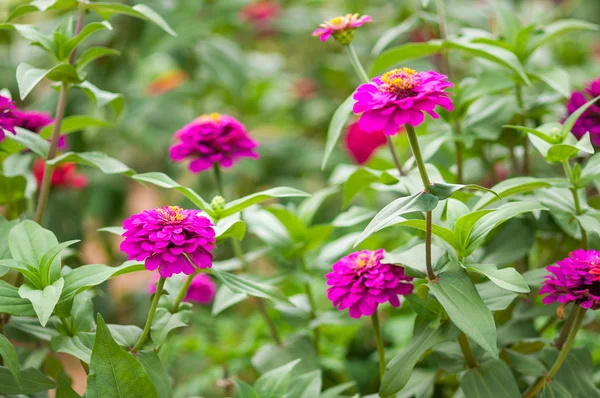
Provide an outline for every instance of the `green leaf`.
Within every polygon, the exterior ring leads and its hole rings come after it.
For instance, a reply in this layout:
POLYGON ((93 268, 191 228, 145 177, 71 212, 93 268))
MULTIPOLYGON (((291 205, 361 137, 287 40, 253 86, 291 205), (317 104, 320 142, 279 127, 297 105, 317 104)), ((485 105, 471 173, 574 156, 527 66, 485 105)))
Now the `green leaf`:
POLYGON ((51 340, 51 347, 53 351, 65 353, 71 355, 88 364, 90 363, 94 338, 93 334, 87 333, 79 333, 74 336, 67 336, 63 335, 53 336, 51 340))
POLYGON ((41 289, 44 287, 36 267, 27 264, 21 261, 17 260, 9 260, 0 260, 0 265, 5 268, 13 269, 20 273, 25 277, 26 281, 31 283, 31 285, 41 289))
POLYGON ((21 387, 22 377, 16 350, 12 344, 4 335, 0 334, 0 354, 11 373, 14 379, 17 386, 21 387))
POLYGON ((406 33, 410 31, 418 25, 420 19, 418 14, 413 14, 408 18, 403 21, 398 25, 392 28, 385 31, 379 38, 375 44, 372 50, 372 55, 377 55, 381 53, 388 45, 401 36, 406 33))
POLYGON ((320 397, 322 382, 321 370, 318 369, 302 375, 294 377, 290 384, 286 397, 287 398, 309 398, 320 397))
POLYGON ((350 227, 359 224, 372 218, 376 213, 375 211, 364 207, 354 206, 344 212, 339 214, 338 214, 332 222, 333 227, 350 227))
POLYGON ((326 166, 330 156, 339 140, 342 130, 346 124, 348 119, 351 115, 354 102, 353 96, 353 92, 335 111, 328 128, 327 139, 323 160, 321 165, 321 169, 324 170, 326 166))
POLYGON ((297 211, 299 219, 307 226, 311 225, 314 217, 317 212, 325 200, 338 192, 338 187, 333 186, 325 188, 313 193, 306 199, 302 201, 298 207, 298 211, 297 211))
POLYGON ((26 63, 21 63, 17 68, 16 74, 21 100, 24 100, 37 84, 46 77, 54 81, 74 83, 79 83, 81 80, 78 75, 76 70, 71 64, 59 64, 50 69, 38 69, 26 63))
MULTIPOLYGON (((110 122, 85 115, 76 115, 72 116, 66 117, 61 122, 60 136, 83 130, 89 127, 114 127, 114 124, 110 122)), ((38 136, 44 139, 50 139, 54 128, 54 122, 40 130, 38 136)))
POLYGON ((427 192, 421 192, 414 195, 397 199, 393 201, 383 208, 372 220, 361 234, 355 243, 355 246, 373 234, 389 226, 397 224, 401 221, 398 217, 404 214, 415 212, 425 212, 432 211, 437 205, 439 201, 437 197, 427 192))
POLYGON ((579 183, 583 186, 590 182, 595 180, 600 177, 600 152, 591 156, 583 168, 582 171, 579 183))
POLYGON ((158 398, 171 398, 173 394, 171 383, 165 370, 157 354, 153 351, 141 351, 138 355, 138 359, 154 383, 158 393, 158 398))
POLYGON ((526 355, 516 351, 505 349, 505 351, 508 357, 510 366, 518 373, 525 376, 537 377, 541 376, 547 372, 546 368, 541 361, 532 355, 526 355))
POLYGON ((4 217, 0 216, 0 259, 7 259, 11 258, 9 244, 9 240, 8 238, 10 230, 20 222, 16 218, 15 220, 7 221, 4 217))
POLYGON ((547 383, 543 389, 541 393, 540 398, 571 398, 573 397, 569 391, 562 384, 558 382, 553 380, 551 383, 547 383))
POLYGON ((208 203, 198 194, 190 188, 184 187, 179 184, 165 174, 157 172, 150 172, 152 173, 136 174, 131 177, 131 178, 137 181, 150 183, 163 188, 174 189, 181 193, 199 208, 212 217, 216 216, 209 203, 208 203))
POLYGON ((108 104, 111 106, 117 118, 120 116, 124 106, 124 99, 122 95, 118 93, 114 93, 102 90, 92 84, 86 80, 74 86, 84 91, 89 98, 99 107, 102 107, 108 104))
MULTIPOLYGON (((88 64, 94 61, 99 58, 107 56, 118 56, 121 54, 120 51, 111 48, 105 47, 92 47, 83 52, 79 58, 76 63, 76 68, 78 72, 82 71, 88 64)), ((83 82, 83 84, 87 82, 83 82)))
POLYGON ((42 326, 45 326, 53 312, 57 304, 64 286, 64 279, 60 278, 56 282, 41 289, 37 289, 26 283, 20 286, 19 290, 18 290, 20 297, 30 301, 39 319, 42 326))
POLYGON ((481 218, 495 210, 480 210, 478 211, 471 212, 459 218, 455 221, 454 229, 454 233, 463 251, 467 248, 470 235, 476 224, 481 218))
POLYGON ((509 267, 502 269, 498 269, 495 265, 487 264, 468 264, 463 266, 466 270, 476 272, 487 277, 498 286, 506 290, 513 291, 519 293, 527 293, 530 291, 529 287, 521 275, 513 268, 509 267))
POLYGON ((531 54, 540 47, 545 44, 559 37, 572 32, 587 30, 591 31, 598 30, 598 26, 588 22, 572 19, 567 19, 563 20, 559 20, 544 26, 543 33, 533 38, 528 49, 528 53, 531 54))
POLYGON ((7 134, 6 137, 15 141, 21 144, 25 147, 29 149, 41 157, 46 157, 50 147, 49 143, 38 135, 25 129, 19 127, 15 127, 15 134, 7 134))
POLYGON ((56 390, 55 397, 58 398, 82 398, 77 392, 75 392, 71 386, 71 380, 69 376, 61 370, 58 376, 58 386, 56 390))
POLYGON ((76 243, 80 242, 80 240, 73 240, 61 243, 46 252, 40 261, 39 266, 39 273, 44 286, 50 285, 60 278, 61 273, 60 266, 60 259, 59 257, 58 262, 54 261, 61 252, 66 248, 76 243))
POLYGON ((219 214, 221 218, 224 218, 237 213, 253 205, 273 198, 296 197, 307 197, 311 194, 289 187, 278 187, 252 194, 230 202, 226 204, 224 209, 219 214))
POLYGON ((256 282, 243 276, 217 270, 213 268, 210 272, 214 275, 225 285, 235 293, 239 293, 246 294, 251 296, 260 297, 271 300, 276 303, 280 303, 289 305, 291 303, 288 299, 278 288, 262 283, 256 282))
POLYGON ((487 44, 471 43, 459 41, 454 41, 448 40, 444 42, 444 47, 459 50, 480 58, 486 59, 504 67, 510 70, 520 77, 522 81, 529 85, 530 83, 524 68, 515 54, 505 49, 487 44))
POLYGON ((87 393, 92 392, 92 396, 99 397, 128 398, 133 397, 157 398, 158 394, 152 380, 141 364, 129 353, 118 345, 113 339, 109 330, 100 314, 98 314, 96 335, 93 348, 90 365, 90 372, 91 384, 89 379, 87 393))
POLYGON ((217 242, 221 242, 229 238, 231 238, 242 241, 246 233, 246 223, 240 219, 239 213, 226 218, 218 221, 214 228, 216 234, 216 238, 217 242))
MULTIPOLYGON (((437 236, 444 240, 448 244, 460 255, 462 252, 462 248, 457 238, 454 233, 446 228, 433 224, 432 227, 432 231, 433 235, 437 236)), ((399 226, 404 226, 413 228, 418 229, 422 231, 426 231, 426 222, 423 220, 406 220, 398 223, 399 226)))
MULTIPOLYGON (((425 255, 425 244, 423 243, 414 246, 407 250, 403 248, 390 252, 386 252, 381 262, 385 264, 397 264, 402 266, 410 272, 415 274, 414 277, 424 278, 426 274, 425 255)), ((431 248, 431 259, 434 264, 447 252, 440 247, 432 243, 431 248)))
POLYGON ((65 285, 58 305, 60 311, 66 312, 66 317, 70 313, 70 309, 74 296, 79 293, 92 287, 99 285, 112 277, 128 273, 145 270, 144 264, 132 261, 124 264, 118 267, 111 267, 99 264, 85 265, 72 270, 64 276, 65 285))
POLYGON ((408 43, 391 49, 384 52, 376 58, 371 68, 370 73, 372 76, 377 75, 391 69, 396 66, 407 61, 426 57, 438 53, 442 51, 442 42, 438 40, 433 40, 425 43, 408 43))
POLYGON ((517 382, 507 364, 501 360, 488 361, 473 369, 468 369, 462 376, 460 380, 460 385, 466 397, 482 397, 509 398, 520 397, 520 393, 517 382))
MULTIPOLYGON (((143 331, 140 327, 133 325, 129 325, 107 324, 108 327, 114 340, 122 347, 129 350, 135 346, 141 336, 143 331)), ((75 297, 77 301, 77 299, 80 295, 75 297)))
POLYGON ((233 292, 230 288, 225 285, 221 285, 218 289, 215 296, 212 306, 212 317, 217 315, 226 309, 242 301, 247 298, 247 294, 233 292))
POLYGON ((438 275, 438 280, 428 282, 429 288, 444 308, 455 325, 474 341, 493 356, 498 359, 497 336, 495 323, 491 313, 484 303, 468 276, 463 272, 445 272, 438 275))
POLYGON ((254 387, 258 395, 262 398, 280 398, 286 394, 290 380, 290 373, 295 366, 301 361, 297 359, 287 364, 272 370, 264 374, 255 382, 254 387))
POLYGON ((72 9, 77 7, 77 0, 35 0, 27 4, 22 4, 15 8, 8 17, 7 21, 11 21, 13 19, 18 17, 32 12, 52 10, 59 10, 72 9))
POLYGON ((506 221, 524 213, 542 210, 547 210, 547 208, 537 203, 527 202, 513 202, 502 205, 493 212, 485 215, 476 223, 469 236, 467 250, 468 254, 472 253, 483 241, 489 232, 506 221))
MULTIPOLYGON (((43 228, 35 222, 30 220, 25 220, 13 227, 10 231, 8 240, 11 254, 14 259, 22 262, 38 269, 45 254, 50 250, 57 246, 58 242, 56 236, 50 231, 43 228)), ((60 269, 60 260, 55 259, 52 264, 57 264, 60 269)))
POLYGON ((393 358, 387 365, 382 380, 379 392, 380 396, 384 397, 391 396, 402 390, 409 380, 415 366, 421 359, 424 354, 439 343, 456 338, 458 334, 456 330, 451 324, 447 323, 439 328, 433 329, 428 327, 429 321, 422 318, 416 318, 415 323, 414 330, 412 339, 408 346, 393 358))
POLYGON ((233 379, 233 383, 235 384, 236 389, 235 398, 261 398, 253 387, 246 383, 242 381, 237 379, 233 379))
POLYGON ((384 171, 384 172, 363 167, 360 167, 350 174, 345 180, 343 184, 343 208, 346 208, 350 204, 354 197, 365 190, 371 184, 375 182, 380 182, 389 185, 399 182, 396 178, 384 171))
POLYGON ((68 60, 70 56, 77 47, 87 38, 96 32, 107 29, 108 30, 112 30, 112 26, 108 22, 104 21, 102 22, 93 22, 86 24, 80 32, 74 37, 70 39, 65 42, 60 46, 59 55, 59 59, 64 60, 68 60))
POLYGON ((600 96, 597 96, 578 108, 577 110, 567 117, 567 118, 564 122, 561 130, 561 134, 565 136, 570 133, 575 123, 584 112, 598 100, 600 99, 600 96))
MULTIPOLYGON (((553 382, 558 382, 568 390, 573 397, 594 397, 599 396, 600 390, 595 385, 592 371, 594 368, 592 356, 587 347, 575 347, 570 350, 566 359, 554 377, 553 382)), ((558 355, 558 350, 554 348, 547 348, 543 351, 544 357, 544 361, 548 367, 552 366, 555 362, 558 355)))
POLYGON ((19 387, 10 370, 4 367, 0 367, 0 393, 7 394, 36 394, 56 388, 56 383, 42 374, 39 370, 31 368, 23 370, 21 373, 21 383, 19 387))
MULTIPOLYGON (((25 193, 27 185, 27 181, 25 177, 20 175, 10 177, 0 174, 0 204, 9 204, 17 202, 25 198, 25 193)), ((0 259, 5 258, 4 253, 7 249, 7 239, 3 239, 0 243, 0 259), (6 250, 3 248, 6 247, 6 250)), ((3 229, 0 223, 0 236, 3 236, 3 229)), ((4 235, 8 234, 7 230, 4 235)))
POLYGON ((504 199, 511 196, 533 191, 538 189, 550 187, 551 185, 548 179, 544 179, 531 177, 515 177, 500 182, 491 188, 497 195, 487 193, 481 197, 472 210, 474 211, 482 209, 486 207, 500 199, 504 199))
POLYGON ((560 94, 566 98, 569 98, 571 94, 570 76, 568 72, 563 69, 556 67, 550 69, 538 72, 536 71, 529 71, 528 73, 535 78, 539 79, 560 94))
POLYGON ((88 3, 85 3, 85 7, 94 11, 100 15, 104 19, 109 19, 111 16, 119 14, 126 15, 134 17, 152 22, 161 28, 166 32, 172 36, 178 36, 175 32, 161 16, 149 7, 143 4, 134 5, 133 7, 124 4, 116 3, 92 2, 88 3))
POLYGON ((25 39, 30 41, 32 45, 37 45, 39 46, 48 52, 52 52, 53 48, 53 44, 50 37, 40 32, 34 27, 30 25, 16 24, 4 23, 0 23, 0 30, 8 29, 9 30, 15 31, 25 39))
POLYGON ((125 231, 125 229, 121 226, 113 226, 111 227, 106 227, 100 228, 96 231, 103 232, 107 232, 115 235, 122 236, 125 231))
POLYGON ((156 311, 155 317, 152 324, 151 331, 151 337, 154 344, 158 346, 162 344, 166 339, 171 331, 177 328, 186 327, 191 319, 192 312, 188 310, 181 310, 173 314, 164 308, 158 308, 156 311))
POLYGON ((18 288, 0 279, 0 312, 17 316, 37 316, 29 300, 21 298, 18 292, 18 288))
MULTIPOLYGON (((348 382, 330 388, 326 390, 321 394, 319 398, 339 398, 341 393, 345 391, 354 386, 355 386, 356 383, 352 382, 348 382)), ((353 397, 356 398, 356 396, 353 397)))
POLYGON ((294 241, 299 242, 305 241, 307 232, 307 228, 304 222, 289 209, 280 205, 275 205, 264 209, 274 215, 281 224, 282 224, 294 241))
POLYGON ((51 160, 47 161, 47 164, 52 165, 56 165, 69 162, 99 168, 104 174, 118 174, 133 175, 135 172, 122 162, 107 155, 101 152, 83 152, 79 153, 71 152, 67 152, 58 156, 51 160))
POLYGON ((468 189, 484 191, 490 193, 493 195, 497 194, 494 191, 475 184, 471 184, 467 185, 459 184, 433 183, 430 188, 430 192, 434 195, 437 196, 439 200, 444 200, 450 197, 454 193, 459 190, 464 189, 468 189))

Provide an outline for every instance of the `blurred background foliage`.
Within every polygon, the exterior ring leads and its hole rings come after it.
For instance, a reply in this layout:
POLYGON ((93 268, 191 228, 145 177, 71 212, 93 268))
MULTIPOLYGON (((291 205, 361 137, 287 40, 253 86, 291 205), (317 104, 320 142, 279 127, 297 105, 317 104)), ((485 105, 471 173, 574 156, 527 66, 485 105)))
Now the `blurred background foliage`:
MULTIPOLYGON (((88 44, 101 45, 120 50, 121 56, 102 58, 88 69, 91 82, 102 89, 122 94, 125 105, 120 116, 108 107, 98 108, 81 91, 71 93, 66 114, 86 114, 114 122, 112 127, 92 128, 67 136, 74 151, 99 150, 119 159, 138 172, 161 171, 210 200, 216 193, 210 173, 191 175, 184 166, 171 163, 168 153, 173 133, 198 115, 211 112, 228 113, 242 121, 260 144, 260 161, 244 160, 224 174, 227 196, 234 198, 272 186, 287 185, 313 193, 336 181, 336 167, 353 162, 340 144, 323 172, 321 166, 328 125, 334 111, 359 84, 341 46, 333 40, 322 43, 310 33, 321 21, 349 12, 371 15, 375 22, 357 32, 354 44, 364 64, 369 65, 383 49, 406 42, 425 41, 439 36, 435 7, 427 1, 340 0, 280 1, 216 0, 144 0, 176 29, 178 37, 167 36, 156 26, 123 16, 112 20, 114 31, 96 34, 88 44)), ((297 369, 304 371, 318 368, 309 337, 302 333, 289 337, 285 353, 270 344, 262 319, 248 300, 212 318, 209 307, 195 308, 192 324, 170 340, 162 354, 179 396, 222 397, 229 374, 248 379, 297 357, 305 359, 297 369)), ((127 178, 85 169, 91 183, 83 190, 55 190, 51 196, 47 227, 56 233, 60 241, 85 236, 81 263, 119 264, 123 258, 113 237, 95 231, 101 226, 118 225, 129 213, 158 205, 185 203, 176 192, 145 188, 127 178)), ((336 325, 323 326, 324 341, 322 361, 325 388, 355 380, 347 392, 374 393, 377 387, 375 347, 368 327, 341 314, 336 325)), ((547 22, 569 17, 600 24, 600 2, 592 0, 529 0, 499 1, 451 0, 447 6, 450 34, 458 34, 472 28, 495 31, 493 5, 500 2, 512 7, 523 24, 547 22)), ((578 33, 557 40, 535 54, 534 64, 559 66, 568 72, 573 90, 600 74, 600 42, 596 33, 578 33)), ((143 324, 149 303, 144 282, 118 279, 96 301, 100 311, 114 322, 143 324)), ((37 47, 29 47, 17 34, 0 30, 0 87, 6 87, 17 97, 15 67, 23 61, 43 68, 50 62, 37 47)), ((387 313, 383 336, 396 353, 409 342, 415 314, 406 310, 387 313)), ((243 243, 249 251, 277 241, 274 225, 279 221, 263 212, 246 216, 252 235, 243 243), (262 225, 269 224, 270 237, 260 233, 262 225)), ((310 268, 325 272, 341 253, 335 244, 348 234, 348 230, 324 234, 330 245, 323 248, 320 241, 306 253, 310 268)), ((258 262, 258 267, 270 274, 298 267, 299 257, 284 243, 258 262)), ((21 107, 52 112, 58 97, 50 85, 40 85, 21 107)), ((361 246, 393 249, 410 241, 411 232, 394 230, 373 236, 361 246)), ((487 68, 485 61, 468 62, 460 53, 449 54, 456 80, 469 78, 487 68)), ((58 13, 29 14, 14 22, 32 23, 48 33, 71 16, 58 13)), ((284 307, 270 310, 283 334, 292 334, 298 323, 305 325, 304 316, 284 307)), ((342 205, 339 195, 332 195, 318 210, 312 225, 332 221, 342 205)), ((366 164, 375 169, 392 169, 392 160, 384 147, 366 164)), ((435 165, 450 166, 453 162, 451 142, 446 142, 436 153, 435 165)), ((357 203, 380 207, 394 197, 366 193, 357 203)), ((467 168, 467 181, 486 181, 489 171, 478 164, 467 168)), ((595 363, 600 365, 600 344, 592 333, 581 336, 592 349, 595 363)), ((22 0, 3 0, 0 4, 0 20, 4 20, 22 0)), ((320 308, 328 308, 324 281, 314 284, 320 308)), ((301 285, 291 279, 280 284, 288 297, 301 292, 301 285)), ((438 68, 440 60, 435 57, 407 64, 423 69, 438 68)), ((549 107, 553 121, 562 117, 565 98, 558 99, 549 107)), ((404 160, 409 150, 404 135, 394 137, 404 160)), ((218 261, 233 256, 227 244, 216 252, 218 261)), ((430 123, 423 130, 439 134, 440 124, 430 123)), ((595 378, 600 380, 600 368, 596 366, 595 378)), ((481 106, 481 112, 494 103, 481 106)))

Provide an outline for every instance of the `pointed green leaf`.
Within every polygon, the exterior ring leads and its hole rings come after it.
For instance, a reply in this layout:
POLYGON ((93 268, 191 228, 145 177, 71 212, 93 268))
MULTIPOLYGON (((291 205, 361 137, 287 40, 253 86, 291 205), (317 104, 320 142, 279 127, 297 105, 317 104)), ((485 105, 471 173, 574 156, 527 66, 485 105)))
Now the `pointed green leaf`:
POLYGON ((26 148, 29 149, 41 157, 47 157, 50 146, 49 142, 45 140, 37 134, 36 134, 25 129, 19 127, 15 127, 15 134, 7 134, 6 137, 15 141, 21 144, 26 148))
POLYGON ((152 22, 164 30, 164 31, 173 36, 178 36, 175 32, 161 16, 149 7, 143 4, 134 5, 133 7, 119 3, 89 2, 91 3, 85 3, 85 7, 98 13, 102 18, 107 19, 114 15, 120 14, 134 17, 152 22))
POLYGON ((7 394, 32 394, 41 393, 56 388, 56 383, 42 374, 39 370, 31 368, 23 370, 21 373, 21 387, 17 384, 10 370, 4 367, 0 367, 0 393, 7 394))
POLYGON ((92 47, 83 52, 79 58, 76 63, 76 67, 77 71, 81 71, 90 63, 94 61, 99 58, 107 56, 120 56, 120 51, 111 48, 105 47, 92 47))
MULTIPOLYGON (((432 231, 433 235, 437 236, 443 240, 448 244, 460 255, 462 252, 462 248, 455 234, 451 231, 446 228, 433 224, 432 227, 432 231)), ((398 223, 397 225, 409 227, 421 230, 422 231, 426 231, 426 224, 425 220, 406 220, 398 223)))
POLYGON ((255 383, 254 387, 256 391, 261 398, 280 398, 287 392, 289 383, 291 378, 290 373, 295 366, 302 360, 297 359, 287 364, 272 370, 262 375, 255 383))
POLYGON ((192 312, 188 310, 181 310, 175 313, 170 312, 164 308, 158 308, 156 311, 155 317, 152 324, 151 331, 151 336, 153 343, 157 346, 161 345, 166 339, 171 331, 177 328, 186 327, 191 319, 192 312))
POLYGON ((260 297, 271 300, 276 303, 288 304, 289 306, 290 302, 286 296, 276 287, 262 283, 256 282, 244 276, 217 270, 213 268, 210 272, 214 275, 225 285, 230 288, 233 292, 238 293, 246 294, 251 296, 260 297))
POLYGON ((171 383, 167 374, 156 352, 152 351, 141 351, 138 356, 138 359, 154 383, 158 393, 158 398, 173 398, 173 393, 171 383))
POLYGON ((466 397, 484 397, 505 398, 513 398, 521 396, 517 382, 507 364, 501 360, 495 360, 483 363, 479 367, 472 369, 468 369, 462 376, 460 380, 461 388, 466 397))
POLYGON ((486 276, 494 283, 498 286, 506 290, 513 291, 519 293, 527 293, 531 290, 521 275, 513 268, 509 267, 502 269, 498 269, 495 265, 487 264, 468 264, 462 266, 469 271, 473 271, 486 276))
POLYGON ((85 165, 98 168, 105 174, 118 174, 133 175, 135 172, 122 162, 107 155, 101 152, 82 152, 78 153, 72 152, 67 152, 58 156, 51 160, 47 161, 47 164, 54 165, 65 163, 73 163, 85 165))
POLYGON ((64 279, 61 278, 52 284, 47 286, 42 290, 37 289, 26 283, 20 286, 19 290, 18 290, 20 297, 30 301, 39 319, 41 325, 45 326, 53 312, 59 299, 64 286, 64 279))
POLYGON ((570 133, 575 123, 582 114, 591 106, 598 100, 600 99, 600 96, 597 96, 584 104, 578 108, 570 115, 567 118, 563 123, 561 132, 564 136, 570 133))
POLYGON ((278 187, 255 193, 233 201, 227 203, 224 208, 219 214, 221 218, 224 218, 237 213, 255 204, 260 203, 273 198, 296 197, 307 197, 311 195, 307 193, 294 188, 286 187, 278 187))
POLYGON ((54 261, 61 252, 66 248, 76 243, 80 242, 80 240, 71 240, 59 244, 48 251, 44 255, 40 261, 39 268, 39 273, 43 283, 45 287, 46 286, 51 284, 60 278, 60 258, 58 261, 54 261))
POLYGON ((102 22, 93 22, 86 24, 80 32, 74 37, 68 40, 61 45, 59 52, 59 58, 66 61, 76 48, 87 38, 96 32, 107 29, 108 30, 112 30, 112 26, 108 22, 104 21, 102 22))
POLYGON ((502 181, 491 188, 498 196, 488 193, 482 196, 475 205, 472 210, 477 210, 482 209, 495 202, 500 199, 504 199, 511 196, 533 191, 539 189, 550 187, 551 185, 547 178, 523 177, 515 177, 502 181))
POLYGON ((336 109, 329 125, 327 136, 327 140, 323 160, 321 166, 321 170, 325 169, 330 156, 339 140, 342 130, 351 114, 352 107, 354 103, 353 93, 336 109))
POLYGON ((407 61, 427 57, 442 51, 442 42, 437 40, 433 40, 425 43, 408 43, 391 49, 384 52, 376 58, 370 70, 370 75, 372 76, 380 74, 389 70, 407 61))
POLYGON ((233 383, 235 384, 236 389, 235 398, 261 398, 256 391, 252 386, 242 381, 237 379, 233 379, 233 383))
POLYGON ((4 335, 0 334, 0 354, 4 360, 4 364, 7 366, 11 373, 14 378, 15 382, 19 388, 21 385, 22 377, 18 359, 16 350, 12 344, 4 335))
POLYGON ((117 118, 120 116, 124 106, 124 99, 122 95, 118 93, 114 93, 102 90, 92 84, 88 81, 84 81, 74 87, 79 88, 84 91, 89 98, 99 107, 102 107, 108 104, 111 106, 117 118))
POLYGON ((69 64, 60 64, 50 69, 38 69, 26 63, 21 63, 17 68, 17 83, 18 83, 21 100, 24 100, 33 89, 42 79, 46 77, 54 81, 77 83, 81 81, 74 67, 69 64))

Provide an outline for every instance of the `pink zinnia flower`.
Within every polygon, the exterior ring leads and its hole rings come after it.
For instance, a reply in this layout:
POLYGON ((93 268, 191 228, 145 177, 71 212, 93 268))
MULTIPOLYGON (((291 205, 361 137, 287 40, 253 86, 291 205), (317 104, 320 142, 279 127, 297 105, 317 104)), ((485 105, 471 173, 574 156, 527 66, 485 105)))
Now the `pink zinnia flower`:
POLYGON ((16 109, 14 103, 8 98, 0 95, 0 142, 5 138, 5 130, 14 134, 15 132, 14 128, 17 120, 15 113, 16 109))
POLYGON ((366 15, 361 17, 360 18, 358 13, 353 14, 347 14, 344 16, 339 16, 324 22, 311 34, 314 36, 320 36, 320 40, 325 42, 332 34, 336 40, 345 45, 349 44, 354 39, 354 29, 372 21, 371 17, 366 15))
POLYGON ((278 2, 267 0, 257 1, 249 4, 242 8, 239 15, 242 20, 252 23, 257 31, 263 35, 266 34, 273 33, 273 23, 275 19, 281 12, 281 8, 278 2))
MULTIPOLYGON (((572 129, 572 133, 579 139, 589 131, 591 140, 595 146, 600 147, 600 106, 596 103, 588 108, 576 121, 572 129)), ((567 105, 567 117, 573 113, 580 107, 590 100, 600 95, 600 78, 588 83, 584 91, 576 91, 572 93, 567 105)))
MULTIPOLYGON (((211 303, 216 293, 217 286, 216 285, 209 275, 203 274, 196 274, 193 278, 191 283, 183 299, 184 302, 191 302, 201 304, 207 304, 211 303)), ((156 275, 148 286, 148 293, 153 295, 156 290, 156 284, 161 275, 157 274, 156 275)), ((185 281, 185 278, 181 279, 185 281)))
POLYGON ((382 131, 367 132, 361 129, 357 121, 348 127, 345 139, 345 147, 351 156, 357 164, 363 164, 367 162, 378 148, 386 144, 387 142, 386 138, 382 131))
POLYGON ((196 268, 210 268, 212 264, 212 250, 215 246, 215 233, 211 220, 201 215, 199 210, 185 210, 177 206, 166 206, 162 208, 157 208, 133 215, 124 221, 124 239, 119 248, 127 254, 129 260, 145 260, 145 267, 151 271, 158 268, 161 276, 166 278, 176 274, 183 273, 190 276, 196 268))
MULTIPOLYGON (((32 132, 38 133, 45 127, 55 122, 50 113, 45 112, 31 111, 16 109, 15 112, 16 119, 15 126, 23 128, 32 132)), ((66 136, 60 136, 57 143, 57 147, 59 150, 63 150, 67 149, 66 136)))
MULTIPOLYGON (((81 189, 88 185, 88 180, 85 175, 77 173, 76 164, 68 162, 69 163, 62 163, 54 167, 51 179, 51 186, 57 187, 81 189)), ((41 185, 45 170, 45 164, 44 159, 38 157, 33 164, 32 169, 34 175, 39 185, 41 185)))
POLYGON ((542 300, 544 304, 549 304, 557 301, 564 306, 572 301, 583 308, 600 308, 600 252, 592 250, 586 250, 580 249, 569 253, 569 257, 557 262, 555 266, 548 266, 547 269, 553 275, 545 276, 544 286, 540 291, 539 295, 548 294, 542 300))
POLYGON ((400 307, 400 302, 398 295, 409 295, 413 292, 412 278, 405 275, 403 267, 387 264, 380 264, 384 254, 383 248, 375 251, 367 250, 353 253, 341 259, 333 265, 333 271, 325 275, 328 287, 327 292, 327 297, 339 311, 348 308, 350 316, 354 318, 373 315, 380 303, 390 302, 393 307, 400 307))
POLYGON ((387 135, 395 135, 402 125, 407 124, 416 127, 424 121, 424 111, 436 119, 440 117, 434 110, 438 105, 449 111, 454 108, 448 94, 444 90, 449 87, 453 87, 452 83, 446 81, 447 77, 434 71, 420 72, 407 68, 393 70, 372 79, 372 83, 363 84, 359 86, 353 97, 356 101, 353 108, 355 114, 362 113, 359 120, 359 124, 362 129, 369 132, 381 130, 387 135))
POLYGON ((214 113, 209 115, 203 115, 191 122, 175 133, 175 137, 179 142, 173 145, 170 149, 171 158, 175 161, 183 161, 190 158, 189 170, 195 173, 211 168, 215 163, 223 167, 230 167, 242 157, 258 158, 260 156, 253 150, 259 145, 250 138, 245 126, 231 116, 214 113))

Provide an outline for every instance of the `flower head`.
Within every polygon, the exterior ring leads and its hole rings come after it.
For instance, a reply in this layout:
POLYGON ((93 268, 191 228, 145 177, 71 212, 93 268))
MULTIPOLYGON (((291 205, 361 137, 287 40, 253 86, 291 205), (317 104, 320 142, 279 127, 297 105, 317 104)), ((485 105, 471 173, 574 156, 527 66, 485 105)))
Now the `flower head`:
POLYGON ((175 69, 164 73, 160 75, 150 83, 147 87, 145 91, 152 96, 156 96, 164 94, 176 89, 181 86, 188 80, 188 76, 186 72, 179 70, 175 69))
POLYGON ((367 132, 361 129, 357 121, 348 127, 345 139, 345 147, 357 164, 363 164, 367 162, 378 148, 386 144, 387 142, 386 138, 382 131, 367 132))
POLYGON ((549 304, 557 301, 561 304, 565 305, 572 301, 583 308, 600 308, 600 252, 592 250, 586 250, 580 249, 569 253, 569 257, 557 262, 555 266, 548 266, 547 269, 552 275, 545 276, 542 289, 540 291, 539 295, 548 294, 542 300, 544 304, 549 304))
POLYGON ((17 118, 15 114, 16 108, 13 102, 8 98, 0 95, 0 141, 4 140, 5 134, 5 130, 15 134, 14 128, 16 124, 17 118))
POLYGON ((278 2, 269 0, 261 0, 249 4, 242 8, 239 15, 242 20, 252 23, 257 31, 264 33, 268 33, 271 31, 274 20, 281 12, 281 8, 278 2))
POLYGON ((445 89, 454 85, 446 81, 447 77, 434 71, 420 72, 407 68, 393 70, 372 79, 372 83, 363 84, 359 86, 353 97, 356 101, 353 108, 354 114, 362 113, 359 120, 360 128, 368 132, 382 130, 387 135, 393 135, 399 130, 401 126, 407 123, 415 127, 422 123, 424 119, 424 111, 436 119, 440 117, 434 110, 438 105, 449 111, 453 109, 452 103, 445 89))
MULTIPOLYGON (((187 290, 183 299, 184 302, 191 302, 201 304, 207 304, 211 303, 216 293, 216 285, 209 275, 203 274, 200 273, 194 276, 190 285, 187 290)), ((150 295, 156 291, 156 283, 161 276, 157 273, 147 288, 150 295)), ((186 278, 182 278, 183 281, 186 278)))
MULTIPOLYGON (((589 131, 591 140, 595 146, 600 147, 600 106, 596 103, 585 110, 575 123, 572 129, 572 133, 579 139, 589 131)), ((567 104, 567 117, 573 113, 580 107, 590 100, 600 95, 600 78, 588 83, 585 89, 586 90, 573 92, 567 104)))
POLYGON ((395 307, 400 307, 399 295, 407 295, 413 292, 412 278, 405 275, 403 267, 387 264, 380 264, 384 253, 383 248, 375 251, 367 250, 353 253, 341 259, 333 265, 333 271, 325 275, 329 287, 327 291, 327 297, 339 311, 349 308, 350 317, 357 318, 371 315, 376 311, 379 304, 388 302, 395 307))
POLYGON ((215 245, 215 233, 212 222, 208 218, 201 215, 199 210, 185 210, 177 206, 166 206, 149 210, 133 215, 124 221, 124 240, 120 246, 121 250, 127 254, 129 260, 145 260, 145 267, 149 270, 154 270, 158 268, 161 276, 166 278, 176 274, 183 273, 190 276, 196 268, 210 268, 212 264, 212 256, 211 252, 215 245))
POLYGON ((344 16, 338 16, 322 23, 312 34, 314 36, 320 36, 320 41, 325 41, 332 35, 339 42, 344 45, 347 45, 351 43, 354 37, 354 29, 361 26, 366 23, 372 22, 372 18, 366 15, 359 17, 358 13, 353 14, 347 14, 344 16))
MULTIPOLYGON (((81 189, 88 185, 88 180, 86 176, 77 172, 75 163, 66 162, 68 163, 62 163, 54 167, 51 179, 51 186, 57 187, 81 189)), ((45 168, 45 164, 44 159, 39 158, 33 163, 32 170, 34 175, 39 185, 41 185, 43 179, 45 168)))
POLYGON ((215 163, 223 167, 230 167, 238 160, 243 157, 258 158, 258 154, 253 150, 259 145, 250 138, 245 126, 231 116, 214 113, 209 115, 203 115, 191 122, 175 133, 175 138, 179 141, 170 148, 171 158, 175 161, 183 161, 190 158, 189 171, 198 172, 211 168, 215 163))

